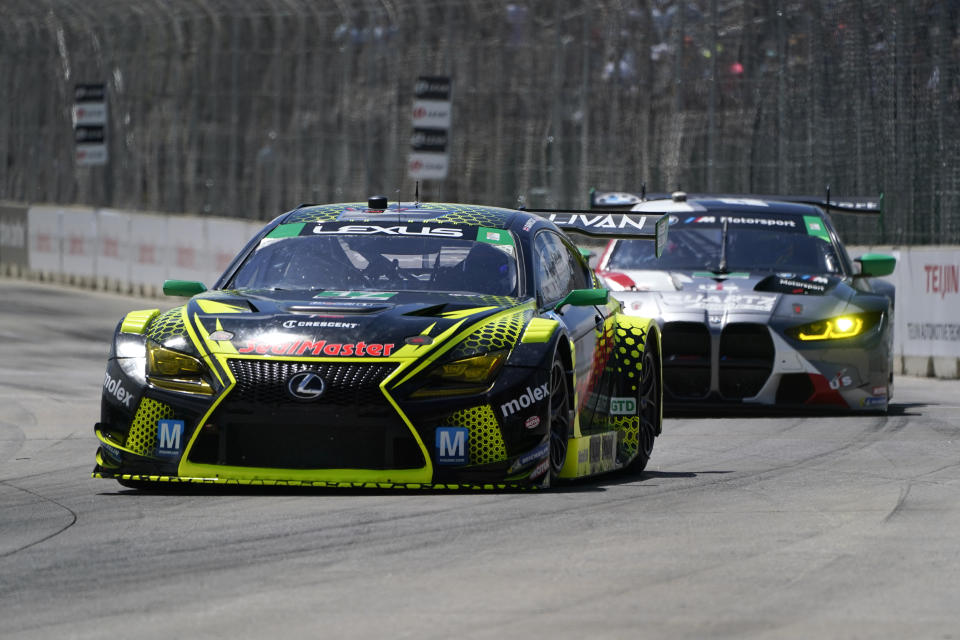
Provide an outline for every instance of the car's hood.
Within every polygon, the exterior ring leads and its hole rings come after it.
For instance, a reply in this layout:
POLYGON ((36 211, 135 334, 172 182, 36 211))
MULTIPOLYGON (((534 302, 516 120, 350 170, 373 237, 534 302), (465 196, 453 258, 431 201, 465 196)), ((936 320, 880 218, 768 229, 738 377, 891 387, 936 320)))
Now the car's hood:
POLYGON ((224 291, 207 291, 188 302, 188 316, 211 351, 247 355, 368 357, 395 356, 406 345, 427 346, 446 340, 458 325, 464 328, 491 315, 520 304, 522 300, 515 298, 412 291, 383 292, 345 291, 224 291))
POLYGON ((620 270, 613 273, 600 273, 615 297, 623 301, 628 312, 657 317, 679 314, 707 315, 716 323, 719 316, 748 315, 772 317, 776 315, 814 317, 843 312, 854 291, 842 278, 826 275, 756 272, 737 272, 721 275, 705 272, 660 271, 643 270, 620 270))

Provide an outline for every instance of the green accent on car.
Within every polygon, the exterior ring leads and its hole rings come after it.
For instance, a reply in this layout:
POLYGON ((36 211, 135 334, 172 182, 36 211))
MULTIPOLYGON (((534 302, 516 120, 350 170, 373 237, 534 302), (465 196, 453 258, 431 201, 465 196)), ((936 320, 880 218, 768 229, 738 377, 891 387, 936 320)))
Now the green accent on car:
POLYGON ((586 306, 603 305, 607 303, 609 299, 609 289, 577 289, 571 291, 555 306, 554 310, 559 312, 563 306, 569 305, 576 306, 586 306))
POLYGON ((487 227, 479 226, 477 234, 477 241, 479 242, 497 245, 506 245, 513 246, 515 243, 512 235, 509 231, 487 227))
POLYGON ((861 264, 861 271, 859 275, 865 277, 880 277, 892 274, 896 265, 896 258, 886 254, 881 254, 869 253, 854 259, 861 264))
POLYGON ((206 291, 206 286, 202 283, 197 281, 169 279, 165 281, 163 285, 163 294, 170 296, 190 297, 206 291))
POLYGON ((808 235, 810 235, 821 239, 827 242, 830 242, 830 237, 823 220, 817 216, 803 216, 804 221, 808 235))
POLYGON ((291 223, 278 225, 265 236, 267 238, 286 238, 299 236, 305 225, 305 223, 291 223))

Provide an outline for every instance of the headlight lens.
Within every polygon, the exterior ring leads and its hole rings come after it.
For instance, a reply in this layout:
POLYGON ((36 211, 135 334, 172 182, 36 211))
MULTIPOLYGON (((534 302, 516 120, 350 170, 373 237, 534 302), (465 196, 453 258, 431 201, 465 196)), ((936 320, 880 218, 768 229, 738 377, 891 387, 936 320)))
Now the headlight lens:
POLYGON ((435 366, 427 375, 427 379, 423 387, 412 394, 412 397, 462 395, 482 392, 489 388, 507 357, 508 349, 464 358, 435 366))
POLYGON ((147 361, 146 366, 147 380, 158 387, 169 390, 210 395, 214 392, 206 377, 206 367, 200 360, 192 356, 166 348, 152 341, 147 341, 147 361))
POLYGON ((848 314, 827 319, 808 323, 785 330, 787 335, 801 341, 815 341, 851 338, 864 333, 873 328, 880 321, 882 314, 878 312, 874 313, 848 314))

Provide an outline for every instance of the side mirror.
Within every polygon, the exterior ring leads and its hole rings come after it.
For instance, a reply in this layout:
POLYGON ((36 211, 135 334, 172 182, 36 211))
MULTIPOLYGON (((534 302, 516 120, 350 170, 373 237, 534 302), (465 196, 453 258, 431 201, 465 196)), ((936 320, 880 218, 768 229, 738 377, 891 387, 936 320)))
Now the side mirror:
POLYGON ((163 287, 163 294, 170 296, 191 297, 197 294, 202 293, 207 290, 204 284, 196 281, 180 280, 165 280, 163 287))
POLYGON ((886 276, 892 274, 895 268, 896 262, 896 258, 892 256, 884 254, 865 254, 855 259, 861 266, 860 273, 855 275, 862 277, 877 277, 886 276))
POLYGON ((567 305, 580 306, 589 306, 602 305, 607 303, 609 299, 609 289, 579 289, 570 291, 553 309, 559 313, 562 307, 567 305))

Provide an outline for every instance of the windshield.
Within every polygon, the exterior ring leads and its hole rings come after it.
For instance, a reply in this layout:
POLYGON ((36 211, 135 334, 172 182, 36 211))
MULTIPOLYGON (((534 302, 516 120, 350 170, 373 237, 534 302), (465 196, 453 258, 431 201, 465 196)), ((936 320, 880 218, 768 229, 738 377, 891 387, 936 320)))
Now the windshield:
MULTIPOLYGON (((832 244, 821 237, 802 233, 778 231, 774 229, 745 228, 730 224, 727 230, 725 255, 726 259, 726 272, 743 271, 797 272, 802 273, 840 273, 840 264, 832 244)), ((719 272, 723 242, 722 227, 716 226, 696 228, 670 226, 667 245, 658 260, 652 243, 636 240, 621 240, 616 243, 606 266, 608 270, 636 269, 719 272)))
POLYGON ((517 295, 517 268, 513 245, 496 245, 456 238, 342 234, 335 236, 265 237, 228 284, 228 288, 299 290, 418 290, 463 292, 494 295, 517 295))

